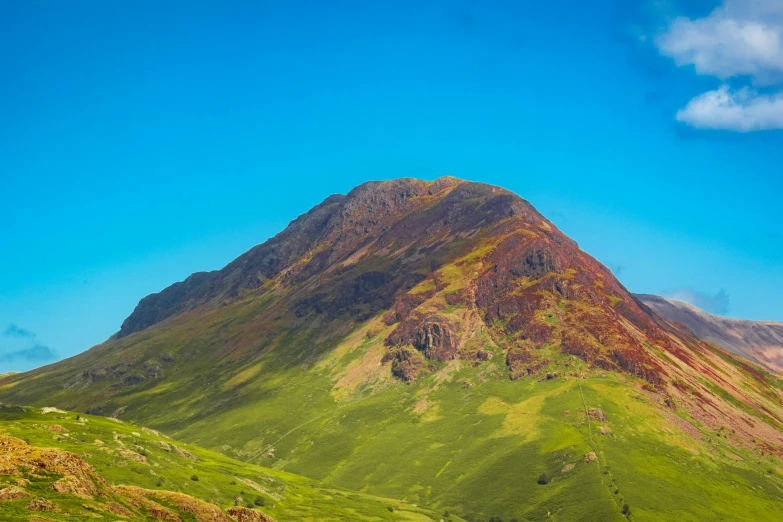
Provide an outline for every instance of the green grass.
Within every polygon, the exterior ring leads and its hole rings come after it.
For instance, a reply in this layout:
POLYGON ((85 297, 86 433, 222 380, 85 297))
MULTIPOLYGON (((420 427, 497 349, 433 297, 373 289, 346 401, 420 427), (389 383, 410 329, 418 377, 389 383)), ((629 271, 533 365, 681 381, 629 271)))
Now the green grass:
MULTIPOLYGON (((225 509, 237 502, 244 506, 259 497, 264 499, 263 511, 279 520, 431 520, 437 517, 433 512, 405 503, 365 494, 316 485, 311 479, 238 461, 193 445, 181 443, 128 423, 116 422, 105 418, 81 414, 78 422, 74 413, 55 413, 41 414, 37 408, 27 408, 25 412, 7 408, 0 410, 0 431, 40 447, 53 447, 70 451, 83 457, 112 485, 131 485, 147 488, 181 492, 215 504, 225 509), (196 461, 165 450, 157 442, 174 445, 195 455, 196 461), (118 453, 122 447, 147 456, 147 463, 136 462, 118 453), (49 432, 45 427, 57 424, 67 429, 64 433, 49 432), (190 480, 196 474, 198 481, 190 480)), ((55 498, 64 512, 72 504, 75 509, 86 502, 70 495, 59 495, 52 491, 51 484, 57 477, 31 478, 33 483, 25 489, 31 494, 45 498, 55 498)), ((26 500, 9 502, 0 500, 0 520, 26 520, 30 513, 24 507, 26 500)), ((58 519, 69 520, 66 515, 47 515, 58 519)), ((183 514, 184 521, 193 515, 183 514)))

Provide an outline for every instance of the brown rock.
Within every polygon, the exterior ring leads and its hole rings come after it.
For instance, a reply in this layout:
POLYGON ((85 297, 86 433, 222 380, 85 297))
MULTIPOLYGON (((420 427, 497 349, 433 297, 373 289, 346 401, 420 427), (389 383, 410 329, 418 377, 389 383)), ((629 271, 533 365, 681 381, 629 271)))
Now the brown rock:
POLYGON ((0 490, 0 500, 16 500, 24 498, 30 497, 31 495, 21 488, 17 486, 10 486, 0 490))
POLYGON ((445 362, 456 358, 458 342, 457 328, 454 322, 442 316, 434 315, 422 319, 414 313, 399 324, 389 335, 386 340, 386 344, 390 346, 399 346, 412 345, 430 359, 445 362))
POLYGON ((35 497, 26 504, 26 508, 31 511, 59 511, 57 505, 50 501, 39 497, 35 497))
POLYGON ((158 446, 167 452, 171 452, 171 446, 167 443, 165 441, 161 441, 157 440, 159 441, 154 441, 154 444, 158 446))
POLYGON ((177 447, 172 444, 172 447, 176 453, 176 454, 180 456, 194 461, 198 460, 196 456, 195 456, 191 453, 187 451, 177 447))
POLYGON ((146 498, 145 494, 151 491, 131 486, 118 486, 113 489, 117 494, 121 495, 125 501, 135 508, 144 510, 152 517, 156 520, 167 522, 181 522, 180 517, 172 510, 153 501, 146 498))
POLYGON ((93 499, 93 494, 97 492, 97 491, 93 483, 88 479, 80 479, 72 475, 68 475, 59 479, 52 484, 52 489, 59 493, 74 495, 84 499, 93 499))
MULTIPOLYGON (((129 486, 115 488, 133 498, 142 505, 146 505, 141 499, 154 503, 157 500, 175 505, 177 508, 192 514, 198 522, 232 522, 226 513, 217 506, 185 494, 167 491, 150 490, 129 486)), ((174 513, 169 509, 167 513, 161 512, 162 516, 170 517, 174 513)), ((179 517, 174 518, 159 518, 159 520, 166 520, 179 521, 179 517)))
POLYGON ((598 457, 596 453, 591 451, 585 455, 585 462, 588 463, 598 460, 598 457))
POLYGON ((124 449, 120 449, 120 453, 125 459, 134 461, 142 463, 147 463, 147 459, 145 456, 130 450, 124 449))
POLYGON ((238 522, 275 522, 275 520, 267 515, 258 510, 239 506, 228 508, 227 513, 230 516, 238 522))
POLYGON ((599 422, 607 422, 608 420, 604 412, 599 408, 588 408, 588 414, 591 420, 599 422))
POLYGON ((134 514, 123 506, 115 502, 109 502, 105 504, 105 508, 112 513, 124 517, 132 517, 134 514))

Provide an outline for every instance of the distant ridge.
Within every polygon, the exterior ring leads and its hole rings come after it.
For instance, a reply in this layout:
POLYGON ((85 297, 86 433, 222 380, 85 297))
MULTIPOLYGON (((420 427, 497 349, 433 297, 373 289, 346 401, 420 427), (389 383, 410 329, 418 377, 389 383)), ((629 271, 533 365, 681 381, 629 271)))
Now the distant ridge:
POLYGON ((637 298, 657 313, 669 320, 684 324, 698 337, 702 340, 720 347, 731 353, 745 358, 779 374, 783 374, 783 323, 767 321, 753 321, 720 317, 709 313, 687 302, 648 294, 636 294, 637 298))

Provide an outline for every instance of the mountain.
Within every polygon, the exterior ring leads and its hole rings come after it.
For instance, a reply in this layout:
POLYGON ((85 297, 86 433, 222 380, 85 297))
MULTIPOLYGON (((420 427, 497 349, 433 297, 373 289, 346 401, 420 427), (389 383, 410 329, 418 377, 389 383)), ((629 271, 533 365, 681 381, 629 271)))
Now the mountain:
POLYGON ((680 300, 663 298, 655 295, 640 294, 635 296, 647 306, 666 319, 684 324, 700 339, 760 365, 777 374, 783 374, 783 323, 764 321, 754 321, 726 318, 708 313, 691 304, 680 300))
POLYGON ((783 384, 777 376, 698 339, 689 329, 658 314, 629 293, 615 277, 521 198, 502 188, 443 177, 432 182, 409 179, 366 183, 343 195, 332 196, 292 222, 285 230, 218 271, 199 273, 143 299, 113 338, 75 357, 33 371, 0 379, 0 401, 22 405, 48 405, 136 422, 243 461, 307 476, 321 485, 403 500, 470 520, 644 520, 777 519, 783 502, 780 455, 783 450, 783 384))

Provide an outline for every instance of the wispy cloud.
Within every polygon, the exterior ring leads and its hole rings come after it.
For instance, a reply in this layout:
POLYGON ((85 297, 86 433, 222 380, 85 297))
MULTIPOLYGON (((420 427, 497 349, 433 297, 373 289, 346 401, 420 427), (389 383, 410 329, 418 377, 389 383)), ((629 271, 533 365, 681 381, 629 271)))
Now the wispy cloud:
POLYGON ((27 348, 10 351, 6 353, 0 353, 0 362, 8 362, 25 361, 29 362, 36 361, 44 362, 53 360, 57 358, 57 354, 50 347, 40 344, 35 344, 27 348))
POLYGON ((661 53, 672 58, 678 66, 692 66, 697 74, 712 76, 725 82, 731 80, 740 86, 732 89, 727 82, 715 90, 704 93, 696 97, 677 113, 677 120, 697 128, 728 130, 743 132, 776 129, 783 129, 783 17, 783 3, 779 0, 726 0, 703 18, 676 17, 654 41, 661 53), (765 86, 768 92, 757 89, 765 86))
POLYGON ((687 302, 704 310, 717 315, 726 315, 729 310, 729 296, 723 288, 714 294, 707 293, 690 288, 681 288, 672 291, 662 292, 662 295, 667 298, 676 299, 687 302))
POLYGON ((3 334, 5 337, 20 338, 33 338, 37 335, 31 331, 20 327, 15 324, 11 323, 6 329, 3 334))
POLYGON ((37 335, 33 332, 12 323, 3 331, 3 337, 7 340, 4 342, 5 346, 0 346, 0 362, 5 362, 7 363, 20 361, 33 362, 35 361, 40 362, 51 361, 57 359, 57 353, 49 347, 37 341, 37 335), (6 346, 10 343, 11 347, 6 346))

